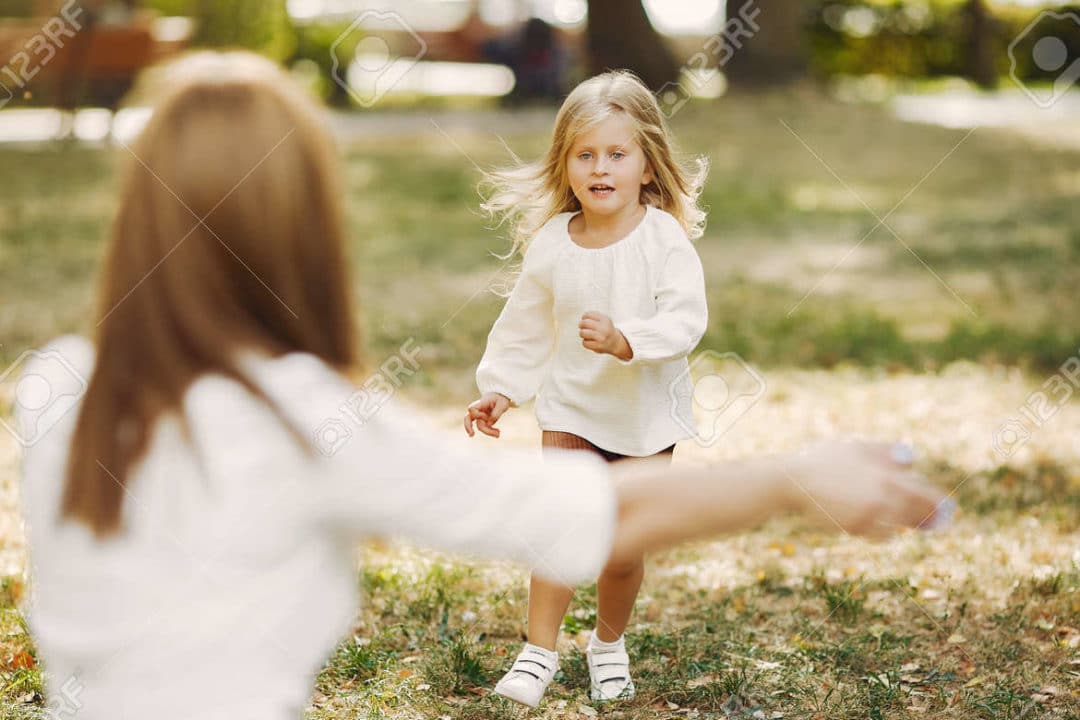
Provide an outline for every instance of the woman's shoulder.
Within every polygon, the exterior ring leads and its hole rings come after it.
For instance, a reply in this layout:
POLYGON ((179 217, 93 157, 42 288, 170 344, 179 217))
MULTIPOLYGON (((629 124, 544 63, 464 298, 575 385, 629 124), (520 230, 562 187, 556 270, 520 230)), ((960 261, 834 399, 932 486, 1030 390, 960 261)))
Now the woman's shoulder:
POLYGON ((242 369, 269 395, 287 406, 316 407, 326 404, 328 394, 333 402, 340 402, 339 396, 343 394, 347 397, 351 384, 345 376, 315 354, 309 352, 295 351, 272 356, 245 350, 240 357, 242 369))
POLYGON ((37 349, 26 351, 21 357, 22 362, 16 361, 16 367, 21 367, 22 374, 46 375, 55 373, 74 372, 81 375, 88 374, 93 368, 96 353, 93 342, 88 338, 79 334, 65 334, 53 338, 37 349))

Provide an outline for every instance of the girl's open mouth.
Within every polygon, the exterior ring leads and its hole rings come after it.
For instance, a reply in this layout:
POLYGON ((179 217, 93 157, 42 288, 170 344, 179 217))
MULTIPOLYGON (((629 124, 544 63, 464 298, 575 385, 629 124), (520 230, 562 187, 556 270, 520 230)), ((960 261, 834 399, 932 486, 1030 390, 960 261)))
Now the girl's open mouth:
POLYGON ((614 188, 611 186, 603 184, 591 185, 589 189, 594 196, 601 198, 605 198, 614 192, 614 188))

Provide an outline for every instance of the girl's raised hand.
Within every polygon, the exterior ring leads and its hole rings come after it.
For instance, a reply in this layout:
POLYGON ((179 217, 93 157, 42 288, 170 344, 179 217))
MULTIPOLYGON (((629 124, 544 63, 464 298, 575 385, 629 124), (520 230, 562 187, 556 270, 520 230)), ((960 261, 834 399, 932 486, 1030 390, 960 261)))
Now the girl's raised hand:
POLYGON ((510 399, 499 393, 490 392, 485 394, 468 406, 464 422, 465 430, 470 437, 474 436, 473 421, 482 434, 497 438, 501 435, 501 431, 494 426, 503 413, 510 407, 510 399))
POLYGON ((598 312, 591 311, 583 314, 579 322, 579 335, 585 348, 597 353, 606 353, 627 361, 633 357, 633 351, 622 332, 615 327, 612 320, 608 316, 598 312))

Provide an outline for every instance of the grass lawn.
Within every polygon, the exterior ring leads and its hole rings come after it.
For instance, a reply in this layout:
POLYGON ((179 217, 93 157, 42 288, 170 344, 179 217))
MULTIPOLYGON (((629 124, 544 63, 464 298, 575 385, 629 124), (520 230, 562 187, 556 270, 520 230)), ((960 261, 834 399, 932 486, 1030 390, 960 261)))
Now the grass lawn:
MULTIPOLYGON (((923 468, 957 496, 961 511, 950 530, 873 545, 780 521, 754 532, 686 547, 652 558, 629 637, 640 697, 616 708, 589 707, 582 643, 594 620, 595 588, 581 587, 565 623, 563 669, 537 717, 696 718, 737 716, 775 718, 1078 718, 1080 706, 1080 406, 1068 399, 1010 458, 994 452, 1002 422, 1017 415, 1030 394, 1080 349, 1074 290, 1080 282, 1080 151, 1040 144, 1006 130, 959 131, 901 123, 881 109, 838 104, 814 95, 776 96, 688 105, 673 121, 682 148, 711 158, 709 230, 698 246, 706 268, 712 319, 701 349, 737 352, 760 371, 768 389, 718 445, 682 444, 676 462, 698 463, 792 447, 837 431, 910 438, 924 450, 923 468)), ((491 133, 452 131, 449 139, 434 128, 422 136, 363 138, 345 148, 351 258, 372 366, 414 337, 422 366, 403 393, 451 428, 473 392, 471 376, 501 302, 489 289, 505 280, 504 241, 477 213, 476 168, 506 160, 506 150, 491 133)), ((464 562, 405 547, 368 547, 359 580, 367 593, 355 627, 318 678, 309 720, 364 717, 493 718, 521 714, 486 693, 515 654, 525 622, 525 575, 519 567, 464 562)), ((90 330, 94 269, 112 208, 117 152, 75 148, 0 151, 0 191, 0 365, 61 332, 90 330)), ((23 537, 14 512, 17 472, 15 444, 0 436, 0 607, 0 720, 43 716, 40 669, 14 606, 22 595, 23 537)), ((535 447, 538 435, 528 409, 508 414, 502 441, 535 447)), ((547 139, 506 126, 505 141, 522 156, 538 155, 547 139)))

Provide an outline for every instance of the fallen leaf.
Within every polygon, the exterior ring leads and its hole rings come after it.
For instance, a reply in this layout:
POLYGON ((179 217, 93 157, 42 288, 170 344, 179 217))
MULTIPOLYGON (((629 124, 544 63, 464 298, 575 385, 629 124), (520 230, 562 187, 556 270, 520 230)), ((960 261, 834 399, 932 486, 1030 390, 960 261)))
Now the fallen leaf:
POLYGON ((12 662, 12 666, 16 668, 27 669, 31 669, 35 667, 36 663, 33 657, 28 652, 22 651, 14 655, 12 662))
POLYGON ((589 717, 598 717, 598 711, 591 707, 587 705, 579 705, 578 712, 582 715, 589 717))
POLYGON ((953 644, 961 644, 966 642, 966 638, 962 635, 958 633, 953 633, 947 640, 948 643, 953 644))

